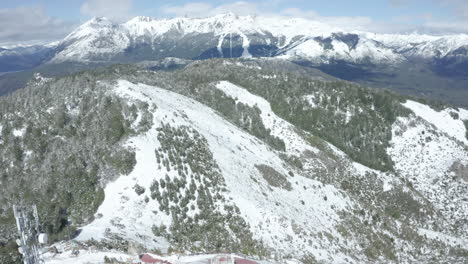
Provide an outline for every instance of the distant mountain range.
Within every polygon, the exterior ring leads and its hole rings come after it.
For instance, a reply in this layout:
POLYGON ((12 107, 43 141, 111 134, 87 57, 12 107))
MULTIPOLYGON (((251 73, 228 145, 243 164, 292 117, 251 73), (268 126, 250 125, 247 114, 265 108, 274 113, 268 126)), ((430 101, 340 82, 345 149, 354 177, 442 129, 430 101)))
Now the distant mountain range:
POLYGON ((445 100, 462 106, 461 95, 468 96, 466 76, 468 72, 468 34, 437 36, 418 34, 379 34, 355 31, 349 32, 320 22, 296 18, 279 18, 255 16, 240 16, 230 13, 205 18, 189 18, 155 19, 148 17, 136 17, 124 23, 116 23, 104 18, 94 18, 80 26, 61 41, 44 46, 0 50, 0 71, 14 71, 28 69, 47 64, 74 63, 130 63, 174 57, 185 59, 204 59, 225 57, 274 57, 288 60, 319 69, 340 78, 381 87, 390 87, 405 93, 445 100), (440 95, 440 88, 451 90, 440 95))

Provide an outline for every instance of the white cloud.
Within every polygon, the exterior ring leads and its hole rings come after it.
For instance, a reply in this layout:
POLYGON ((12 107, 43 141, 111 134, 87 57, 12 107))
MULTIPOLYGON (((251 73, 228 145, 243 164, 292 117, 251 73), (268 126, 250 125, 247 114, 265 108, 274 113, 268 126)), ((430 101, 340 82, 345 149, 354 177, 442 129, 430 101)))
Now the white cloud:
POLYGON ((312 10, 305 10, 297 8, 286 8, 280 12, 282 15, 294 17, 306 18, 311 19, 319 17, 318 13, 312 10))
POLYGON ((453 10, 454 14, 458 16, 459 18, 466 19, 468 18, 468 1, 464 0, 432 0, 438 2, 442 5, 450 8, 453 10))
MULTIPOLYGON (((193 2, 182 5, 169 5, 160 7, 159 12, 165 16, 177 16, 204 17, 222 13, 231 12, 241 15, 256 15, 306 18, 331 25, 346 30, 358 30, 382 33, 403 33, 416 31, 424 33, 442 34, 447 33, 468 33, 468 0, 429 0, 443 8, 447 8, 453 11, 453 18, 441 19, 434 14, 408 15, 394 18, 394 20, 384 22, 376 21, 369 17, 359 16, 323 16, 313 10, 301 9, 296 7, 282 9, 278 8, 285 5, 286 1, 280 0, 251 2, 243 1, 226 2, 220 5, 215 5, 210 2, 193 2)), ((14 8, 0 8, 0 45, 20 44, 40 44, 61 39, 74 29, 77 24, 73 21, 67 21, 49 16, 43 6, 30 6, 14 8)), ((81 7, 80 12, 86 16, 105 16, 122 21, 131 17, 134 9, 132 0, 86 0, 81 7)), ((388 0, 395 6, 401 6, 417 0, 388 0)))
MULTIPOLYGON (((327 24, 348 31, 365 31, 379 33, 410 33, 416 31, 423 33, 432 33, 436 34, 451 33, 463 33, 468 31, 468 22, 464 19, 455 19, 452 21, 444 21, 436 20, 432 14, 426 13, 396 17, 391 21, 378 21, 366 16, 323 16, 314 10, 301 9, 296 7, 279 10, 278 4, 284 0, 252 2, 241 1, 226 3, 217 6, 207 2, 194 2, 182 5, 169 5, 161 8, 161 13, 167 16, 205 17, 227 12, 231 12, 241 15, 252 15, 256 14, 265 16, 294 17, 309 19, 327 24), (415 21, 420 21, 420 23, 412 23, 415 21)), ((443 6, 466 11, 460 12, 468 16, 468 0, 427 0, 430 1, 435 1, 443 6)), ((392 7, 400 7, 417 0, 388 0, 392 7)))
POLYGON ((464 20, 458 20, 451 22, 435 20, 431 20, 423 24, 423 27, 428 29, 428 31, 438 33, 467 33, 468 31, 468 21, 464 20))
POLYGON ((401 7, 415 2, 423 4, 430 2, 427 4, 434 4, 440 8, 448 9, 458 18, 468 18, 468 1, 466 0, 423 0, 425 1, 418 0, 420 1, 414 0, 388 0, 391 6, 396 7, 401 7))
POLYGON ((180 6, 166 6, 162 7, 162 11, 164 14, 177 16, 178 17, 184 16, 195 17, 206 16, 208 10, 210 10, 214 7, 211 4, 199 2, 193 2, 195 3, 190 3, 180 6))
POLYGON ((60 19, 54 18, 46 14, 45 9, 41 6, 30 6, 28 7, 8 8, 0 9, 0 45, 5 46, 15 44, 41 44, 60 39, 70 32, 76 25, 72 22, 64 21, 60 19))
POLYGON ((110 18, 117 20, 123 20, 128 19, 131 15, 132 10, 133 6, 133 0, 88 0, 83 3, 80 9, 81 13, 86 16, 102 16, 110 18))
POLYGON ((170 5, 162 7, 161 11, 166 15, 170 15, 179 17, 183 16, 194 17, 205 17, 223 13, 232 12, 239 15, 252 15, 258 12, 258 4, 242 1, 235 2, 214 6, 212 4, 205 2, 193 2, 178 6, 170 5))
POLYGON ((312 10, 305 10, 297 8, 288 8, 280 11, 280 15, 291 17, 295 17, 309 19, 324 23, 333 26, 340 28, 344 30, 364 30, 370 27, 376 23, 370 18, 362 16, 320 16, 316 11, 312 10))
POLYGON ((256 15, 286 17, 291 17, 311 19, 331 25, 346 30, 365 30, 372 27, 376 24, 371 18, 358 16, 354 17, 338 16, 320 16, 315 10, 307 10, 296 8, 287 8, 279 11, 275 10, 278 4, 281 0, 276 1, 260 2, 253 3, 251 2, 239 1, 215 6, 206 2, 198 2, 181 5, 164 6, 161 11, 164 15, 197 17, 205 17, 223 13, 232 12, 238 15, 256 15))
MULTIPOLYGON (((399 23, 398 27, 402 27, 406 24, 406 28, 413 28, 421 32, 438 34, 457 33, 468 33, 468 0, 426 0, 442 10, 447 10, 452 13, 452 16, 447 18, 442 19, 435 14, 429 13, 424 13, 413 15, 406 15, 393 18, 395 22, 399 23), (418 25, 410 25, 408 24, 415 21, 423 21, 418 25)), ((392 6, 399 7, 418 2, 415 0, 389 0, 392 6)), ((422 4, 426 2, 418 1, 422 4)))

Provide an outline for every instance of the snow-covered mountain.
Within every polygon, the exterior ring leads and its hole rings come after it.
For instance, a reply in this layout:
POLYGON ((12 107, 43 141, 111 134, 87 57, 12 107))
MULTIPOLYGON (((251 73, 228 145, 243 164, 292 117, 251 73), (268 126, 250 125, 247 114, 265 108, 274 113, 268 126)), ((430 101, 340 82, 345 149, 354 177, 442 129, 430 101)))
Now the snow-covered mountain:
MULTIPOLYGON (((468 96, 466 75, 468 74, 468 34, 456 34, 440 36, 412 33, 408 34, 381 34, 357 31, 348 31, 316 21, 299 18, 257 16, 240 16, 230 13, 204 18, 184 18, 158 19, 147 17, 136 17, 126 22, 116 23, 102 17, 92 19, 80 26, 63 39, 33 53, 28 53, 26 64, 23 55, 10 56, 11 50, 0 51, 0 71, 33 70, 37 65, 41 72, 48 72, 50 76, 61 74, 61 69, 82 69, 101 65, 119 63, 137 63, 163 60, 167 58, 176 58, 186 60, 200 60, 214 58, 245 58, 276 57, 310 67, 317 68, 335 77, 377 87, 393 89, 403 93, 439 100, 466 107, 467 103, 462 98, 468 96)), ((21 76, 19 81, 13 77, 6 81, 0 80, 0 86, 4 83, 10 88, 0 87, 0 94, 2 90, 10 91, 21 87, 25 82, 21 76)))
MULTIPOLYGON (((46 255, 49 263, 71 262, 70 251, 78 248, 83 254, 75 259, 77 263, 98 262, 105 256, 134 258, 143 252, 153 252, 173 260, 180 254, 233 252, 264 259, 263 263, 425 263, 438 262, 463 263, 467 255, 468 205, 466 195, 468 188, 468 110, 451 108, 439 109, 408 98, 311 73, 309 67, 300 72, 297 65, 284 60, 266 59, 217 59, 193 62, 175 71, 152 71, 126 65, 116 65, 105 69, 45 80, 39 76, 28 87, 0 100, 0 163, 3 167, 1 181, 4 191, 0 195, 0 217, 6 224, 0 227, 0 243, 14 241, 16 230, 8 207, 14 199, 37 203, 43 227, 53 238, 69 240, 68 230, 78 230, 71 242, 55 244, 63 253, 46 255), (31 180, 38 184, 24 186, 31 180)), ((208 263, 209 255, 200 256, 200 263, 208 263)))
POLYGON ((344 61, 354 63, 376 63, 393 64, 416 58, 431 59, 442 59, 468 44, 468 35, 463 34, 443 36, 434 36, 415 34, 402 35, 380 34, 361 32, 349 32, 321 23, 304 19, 252 16, 239 16, 229 13, 206 18, 189 18, 155 19, 148 17, 136 17, 122 24, 114 23, 105 18, 95 18, 82 25, 60 42, 58 51, 52 62, 71 61, 107 61, 128 59, 135 60, 144 53, 148 58, 178 57, 185 58, 234 57, 251 57, 277 56, 298 60, 310 60, 317 63, 328 63, 332 61, 344 61), (192 52, 183 51, 188 46, 192 52), (231 54, 231 46, 235 50, 231 54))

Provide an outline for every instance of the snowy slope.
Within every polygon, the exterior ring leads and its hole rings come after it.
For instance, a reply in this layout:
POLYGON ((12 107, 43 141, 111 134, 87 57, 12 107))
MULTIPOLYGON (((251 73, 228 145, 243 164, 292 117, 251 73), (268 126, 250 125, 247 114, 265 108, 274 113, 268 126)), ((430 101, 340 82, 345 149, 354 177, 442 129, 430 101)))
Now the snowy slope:
POLYGON ((281 57, 289 59, 308 59, 317 63, 330 63, 331 60, 342 60, 350 62, 357 63, 367 60, 373 63, 398 63, 404 61, 405 58, 401 55, 395 52, 390 48, 381 45, 377 42, 373 40, 361 37, 356 46, 352 47, 349 46, 345 43, 339 40, 333 39, 331 43, 332 48, 326 48, 314 39, 310 39, 286 51, 281 57))
POLYGON ((60 51, 52 60, 56 62, 67 61, 86 61, 91 59, 94 60, 107 60, 111 57, 123 51, 129 44, 129 39, 120 25, 116 24, 105 18, 94 18, 79 27, 58 44, 60 51))
MULTIPOLYGON (((106 182, 104 188, 105 197, 91 222, 81 227, 77 240, 89 246, 80 247, 81 254, 78 258, 71 256, 70 248, 55 256, 47 255, 47 263, 75 262, 80 263, 99 263, 104 256, 126 259, 139 253, 161 251, 167 258, 177 245, 173 236, 156 231, 153 227, 167 226, 170 232, 178 233, 180 229, 170 229, 176 223, 173 212, 165 210, 161 199, 153 197, 153 182, 170 179, 196 179, 194 169, 171 169, 159 162, 160 149, 167 147, 168 141, 162 134, 176 139, 168 144, 177 145, 179 137, 176 132, 168 133, 167 126, 174 128, 186 128, 203 141, 222 178, 223 199, 216 199, 213 211, 230 216, 240 216, 247 225, 242 231, 264 245, 282 263, 308 263, 294 260, 309 256, 325 263, 361 263, 379 258, 384 262, 394 259, 390 252, 396 252, 396 262, 421 261, 419 251, 462 246, 466 238, 468 205, 466 201, 468 164, 467 143, 462 137, 466 131, 461 120, 468 120, 468 111, 461 109, 446 109, 439 112, 411 100, 402 104, 415 113, 405 117, 399 117, 393 126, 391 146, 387 150, 395 164, 395 171, 383 172, 370 169, 352 160, 338 148, 319 138, 296 127, 273 112, 269 101, 241 86, 222 79, 206 83, 205 88, 222 97, 230 97, 240 106, 254 108, 269 134, 284 141, 285 150, 276 150, 240 126, 236 126, 210 107, 210 103, 204 104, 192 98, 162 88, 139 83, 132 83, 120 76, 120 80, 97 81, 96 88, 105 91, 106 95, 120 97, 122 103, 130 107, 142 104, 148 106, 152 121, 147 130, 140 130, 140 122, 144 122, 143 112, 136 112, 130 127, 136 131, 120 143, 135 152, 136 165, 128 175, 113 175, 113 182, 106 182), (409 202, 425 214, 421 219, 408 214, 406 204, 396 208, 388 201, 409 202), (268 168, 287 184, 276 184, 259 168, 268 168), (225 205, 236 207, 236 213, 225 209, 225 205), (399 217, 393 215, 391 210, 397 210, 399 217), (118 247, 120 251, 105 250, 118 247), (294 163, 292 158, 299 160, 301 164, 294 163), (136 251, 123 253, 125 249, 136 251), (382 249, 384 243, 389 250, 382 249)), ((182 189, 165 188, 161 195, 181 197, 190 187, 183 185, 182 189)), ((201 210, 197 200, 190 200, 186 212, 189 217, 195 217, 201 210)), ((319 91, 303 97, 313 105, 323 95, 319 91)), ((276 73, 267 73, 258 76, 272 81, 282 76, 276 73)), ((188 154, 190 148, 181 139, 181 150, 188 154)), ((12 133, 20 138, 26 130, 15 129, 12 133)), ((209 177, 206 173, 194 183, 199 184, 209 177)), ((187 250, 199 253, 205 250, 201 247, 187 250)), ((244 62, 236 62, 239 66, 256 67, 244 62)), ((156 76, 154 72, 145 71, 148 77, 156 76)), ((177 202, 170 201, 169 207, 178 206, 177 202)), ((231 230, 222 222, 221 229, 231 230)), ((189 243, 197 245, 198 240, 189 243)), ((236 114, 247 113, 239 110, 236 114)), ((184 154, 174 151, 177 156, 184 154)), ((195 197, 201 197, 197 191, 195 197)))
MULTIPOLYGON (((339 221, 338 211, 349 210, 353 203, 334 187, 309 179, 298 174, 287 179, 292 183, 292 191, 274 187, 269 187, 256 168, 255 164, 267 164, 286 176, 290 168, 266 145, 218 116, 211 109, 183 96, 158 88, 139 84, 137 85, 121 80, 115 88, 115 93, 130 100, 141 100, 157 106, 154 118, 155 127, 145 134, 129 140, 127 144, 135 149, 137 162, 135 169, 129 176, 119 178, 114 182, 109 184, 105 190, 106 198, 96 214, 100 216, 93 222, 83 228, 78 240, 101 239, 111 232, 131 241, 144 244, 149 248, 162 248, 166 245, 164 239, 152 241, 144 234, 151 234, 151 226, 147 223, 162 223, 170 225, 171 218, 162 213, 154 214, 158 209, 155 203, 146 204, 131 187, 136 183, 148 189, 153 179, 170 172, 158 169, 155 162, 154 149, 159 146, 156 128, 161 122, 168 122, 177 126, 185 125, 195 128, 207 139, 211 150, 222 171, 232 200, 239 208, 243 217, 249 223, 256 238, 262 241, 282 255, 290 254, 297 255, 312 253, 317 257, 328 261, 335 260, 341 262, 345 256, 339 251, 340 245, 324 241, 307 241, 298 230, 305 230, 312 233, 328 232, 335 237, 341 237, 334 227, 339 221), (306 201, 304 205, 300 201, 306 201)), ((279 134, 284 123, 279 125, 279 134)))
POLYGON ((226 81, 221 81, 215 86, 229 96, 247 105, 258 107, 261 111, 261 116, 265 126, 271 130, 272 135, 285 139, 286 147, 287 152, 301 155, 300 154, 305 151, 318 152, 318 149, 310 147, 306 141, 302 137, 297 134, 293 125, 277 116, 272 110, 269 102, 258 96, 252 94, 243 88, 226 81))
POLYGON ((458 34, 442 36, 435 36, 424 34, 410 33, 412 34, 387 34, 363 33, 363 35, 370 39, 377 41, 405 56, 425 58, 438 58, 443 57, 462 46, 466 45, 468 42, 468 34, 458 34))
POLYGON ((468 182, 467 171, 462 169, 468 166, 468 142, 465 137, 465 127, 460 119, 455 120, 448 112, 458 112, 461 119, 467 119, 467 111, 463 109, 458 110, 448 109, 438 112, 425 105, 409 100, 403 105, 414 111, 414 115, 406 118, 400 117, 393 126, 391 147, 387 150, 395 164, 396 171, 410 181, 414 187, 432 202, 444 215, 445 220, 459 226, 458 233, 468 229, 468 202, 465 197, 468 190, 468 182))
MULTIPOLYGON (((342 223, 341 213, 354 211, 361 206, 355 199, 335 187, 314 179, 316 173, 331 175, 324 156, 330 155, 308 144, 298 132, 295 127, 272 112, 270 104, 264 99, 235 84, 225 81, 216 82, 212 87, 221 91, 238 102, 258 108, 265 127, 270 130, 271 134, 284 140, 286 147, 285 154, 301 157, 304 164, 301 170, 287 164, 279 154, 263 142, 227 121, 210 108, 192 99, 161 88, 119 80, 117 84, 103 83, 99 84, 110 88, 112 92, 130 103, 140 101, 148 103, 153 113, 153 127, 143 134, 131 138, 124 144, 135 150, 137 163, 130 175, 120 177, 105 187, 105 200, 97 211, 95 220, 83 227, 77 241, 122 239, 131 243, 142 245, 149 250, 156 249, 166 252, 170 244, 165 238, 153 236, 152 225, 172 226, 172 218, 161 210, 157 201, 145 201, 149 193, 137 194, 133 187, 137 184, 148 191, 154 179, 159 180, 165 175, 176 177, 178 172, 156 164, 155 150, 162 145, 158 138, 159 129, 164 123, 176 127, 189 127, 197 131, 206 140, 225 181, 227 191, 226 198, 239 208, 241 216, 248 224, 254 238, 261 241, 279 257, 291 256, 299 259, 309 254, 327 263, 357 262, 366 258, 359 254, 360 243, 354 238, 344 237, 337 227, 342 223), (284 176, 292 188, 274 187, 266 179, 255 165, 266 165, 284 176), (351 260, 347 252, 353 252, 351 260), (323 239, 324 234, 330 239, 323 239)), ((463 237, 459 232, 466 229, 462 220, 467 218, 468 204, 462 199, 468 188, 453 169, 454 163, 468 164, 468 155, 461 142, 443 131, 437 129, 438 123, 432 124, 420 117, 415 115, 405 118, 399 118, 394 126, 392 146, 388 151, 394 161, 397 173, 410 181, 443 215, 443 223, 460 228, 449 231, 441 225, 440 236, 451 238, 439 241, 451 245, 463 237), (426 136, 431 136, 432 140, 428 141, 426 136)), ((401 179, 392 174, 375 171, 348 159, 346 155, 331 145, 327 146, 344 170, 337 176, 352 175, 366 178, 371 172, 382 184, 382 192, 391 192, 404 186, 401 179)), ((412 246, 396 240, 398 250, 411 250, 412 246)), ((420 231, 422 235, 437 232, 425 228, 420 231)), ((465 110, 459 110, 460 115, 465 119, 465 110)), ((414 106, 415 102, 407 102, 405 106, 414 106)))
POLYGON ((445 109, 439 112, 434 110, 427 105, 422 104, 414 101, 409 100, 403 105, 410 109, 418 116, 437 127, 437 129, 446 133, 450 136, 468 145, 468 140, 465 135, 466 135, 466 129, 463 123, 463 120, 468 120, 468 111, 464 109, 454 110, 456 109, 445 109), (455 114, 459 117, 455 119, 451 114, 455 114))

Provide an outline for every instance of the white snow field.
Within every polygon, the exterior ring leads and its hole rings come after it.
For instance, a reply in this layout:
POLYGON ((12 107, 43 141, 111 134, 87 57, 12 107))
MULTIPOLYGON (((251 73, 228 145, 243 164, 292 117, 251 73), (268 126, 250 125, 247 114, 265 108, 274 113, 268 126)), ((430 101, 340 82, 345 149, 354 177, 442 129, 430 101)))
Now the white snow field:
MULTIPOLYGON (((145 203, 142 197, 138 196, 132 188, 136 183, 148 189, 153 179, 176 172, 166 172, 164 168, 158 169, 154 151, 159 145, 156 128, 161 122, 167 122, 174 126, 186 125, 194 128, 207 139, 211 150, 225 178, 229 194, 240 210, 243 217, 250 225, 255 238, 285 254, 304 252, 315 252, 317 256, 327 260, 341 260, 344 256, 332 253, 339 248, 334 243, 324 244, 318 241, 308 241, 297 231, 298 227, 312 233, 327 232, 339 237, 334 228, 339 219, 337 212, 349 208, 351 202, 335 188, 298 175, 289 178, 294 190, 290 191, 269 186, 254 166, 256 164, 266 164, 287 176, 289 169, 282 159, 267 145, 218 116, 213 110, 193 100, 166 90, 141 84, 133 84, 122 79, 115 88, 115 93, 131 100, 138 99, 158 106, 154 116, 154 127, 145 134, 131 139, 126 143, 136 150, 137 163, 134 170, 130 175, 119 178, 105 188, 105 200, 98 210, 97 215, 102 215, 89 225, 84 227, 78 239, 83 240, 104 238, 106 232, 115 233, 131 241, 141 243, 149 248, 162 247, 168 244, 162 239, 153 242, 147 234, 152 235, 150 223, 170 225, 171 218, 162 213, 154 214, 153 211, 159 211, 157 202, 145 203), (304 206, 300 200, 307 201, 304 206)), ((291 132, 281 120, 277 120, 279 129, 284 129, 286 136, 291 132)), ((297 148, 298 139, 293 136, 293 140, 287 141, 291 148, 297 148)))
MULTIPOLYGON (((395 170, 411 182, 416 190, 420 192, 444 213, 445 220, 453 222, 462 219, 468 219, 468 200, 466 199, 468 191, 468 175, 457 175, 456 170, 457 166, 468 166, 468 142, 465 136, 466 129, 460 119, 467 119, 468 110, 462 109, 448 109, 438 112, 425 105, 412 101, 407 101, 404 105, 415 113, 406 118, 400 117, 393 125, 391 147, 387 150, 395 164, 395 170), (455 112, 459 113, 459 118, 455 119, 448 113, 455 112)), ((468 230, 466 224, 460 230, 468 230)), ((460 235, 467 237, 466 233, 460 235)))
MULTIPOLYGON (((240 209, 240 214, 249 225, 254 238, 276 251, 277 257, 289 256, 297 258, 310 254, 319 260, 329 263, 359 262, 360 256, 358 252, 360 247, 356 240, 342 237, 336 228, 340 223, 339 213, 356 209, 356 204, 343 192, 332 186, 313 179, 305 173, 313 172, 315 168, 327 168, 319 158, 310 158, 304 165, 303 171, 293 168, 279 157, 280 153, 223 118, 210 108, 190 98, 161 88, 119 80, 116 85, 104 82, 98 84, 107 86, 111 93, 123 98, 129 103, 139 101, 147 102, 153 112, 153 125, 150 130, 127 140, 125 144, 136 151, 136 166, 128 176, 121 176, 105 186, 105 199, 95 215, 95 220, 82 228, 77 241, 104 240, 115 236, 150 249, 158 249, 165 253, 170 245, 164 238, 153 236, 152 226, 163 224, 170 227, 172 218, 159 210, 159 204, 155 199, 145 203, 146 194, 138 195, 133 188, 136 183, 148 190, 154 179, 158 180, 167 174, 173 178, 178 171, 166 171, 165 166, 159 167, 156 161, 155 150, 160 147, 157 128, 164 122, 174 127, 185 126, 195 129, 207 142, 225 180, 228 199, 240 209), (267 165, 284 175, 293 174, 286 177, 293 189, 287 190, 269 185, 255 165, 267 165), (324 235, 334 238, 311 240, 306 238, 324 235), (346 250, 352 251, 355 258, 350 258, 345 254, 346 250)), ((388 151, 395 163, 395 170, 412 183, 414 187, 438 207, 449 222, 451 213, 457 220, 467 216, 468 206, 463 199, 468 190, 466 182, 454 180, 453 163, 458 162, 468 164, 468 155, 464 149, 465 145, 459 136, 462 131, 454 130, 447 131, 442 128, 447 122, 457 129, 460 123, 446 119, 445 112, 438 113, 443 122, 433 116, 430 118, 424 115, 429 110, 420 105, 406 102, 405 106, 410 107, 416 114, 398 120, 393 127, 393 139, 388 151)), ((233 83, 222 81, 213 84, 213 89, 218 89, 237 101, 259 109, 265 126, 272 134, 284 140, 287 154, 298 156, 311 152, 320 155, 322 151, 308 144, 297 132, 292 125, 275 114, 266 100, 233 83)), ((329 149, 346 164, 346 173, 363 176, 372 171, 383 181, 383 192, 392 190, 395 185, 402 185, 401 179, 396 179, 392 174, 379 172, 352 161, 342 152, 328 143, 329 149)), ((460 234, 440 233, 441 242, 452 245, 460 234)), ((460 119, 465 119, 467 115, 465 110, 458 109, 460 119)), ((434 231, 421 229, 427 237, 434 231)), ((404 244, 396 241, 398 248, 406 248, 404 244)), ((104 257, 99 253, 97 258, 104 257)))
POLYGON ((358 62, 364 59, 369 58, 374 63, 398 63, 404 61, 405 57, 395 52, 390 48, 384 47, 374 40, 361 37, 356 46, 351 47, 342 41, 336 40, 331 40, 332 49, 327 49, 316 40, 311 38, 286 51, 279 58, 291 59, 306 58, 317 63, 328 63, 332 60, 343 60, 351 62, 358 62))
POLYGON ((464 109, 460 109, 456 110, 451 108, 440 111, 433 110, 430 106, 419 103, 411 100, 406 100, 408 101, 402 105, 412 110, 416 115, 435 126, 439 130, 444 132, 448 135, 462 142, 466 145, 468 145, 468 140, 466 137, 466 128, 463 123, 463 120, 468 120, 468 111, 464 109), (459 117, 456 119, 449 113, 456 113, 459 117))
MULTIPOLYGON (((352 202, 334 187, 302 176, 297 173, 288 179, 292 185, 292 191, 269 186, 255 167, 255 164, 265 164, 286 175, 291 168, 267 145, 233 125, 216 114, 212 109, 184 96, 162 89, 141 84, 133 84, 122 79, 115 87, 115 93, 130 100, 140 100, 157 106, 154 116, 154 126, 145 134, 129 139, 126 144, 135 149, 137 163, 131 175, 120 177, 105 187, 105 200, 96 213, 97 219, 83 229, 77 240, 101 239, 112 233, 150 248, 167 248, 168 244, 163 238, 152 240, 151 223, 171 225, 171 218, 163 213, 153 213, 159 211, 157 202, 145 203, 144 196, 138 196, 132 188, 137 183, 148 190, 152 181, 166 174, 177 173, 173 171, 167 172, 164 167, 158 170, 154 150, 159 147, 156 128, 163 122, 167 122, 174 126, 189 126, 197 130, 208 142, 215 159, 219 166, 225 179, 231 200, 239 207, 242 217, 250 224, 254 237, 285 255, 312 253, 319 259, 341 262, 346 257, 337 251, 341 245, 331 241, 309 241, 301 235, 302 230, 312 233, 326 232, 338 238, 341 236, 334 228, 339 221, 338 211, 351 209, 352 202)), ((286 136, 288 149, 295 152, 301 149, 300 139, 288 129, 288 124, 270 113, 272 120, 264 122, 274 129, 275 133, 286 136)), ((262 108, 262 116, 268 113, 265 104, 262 108)))

